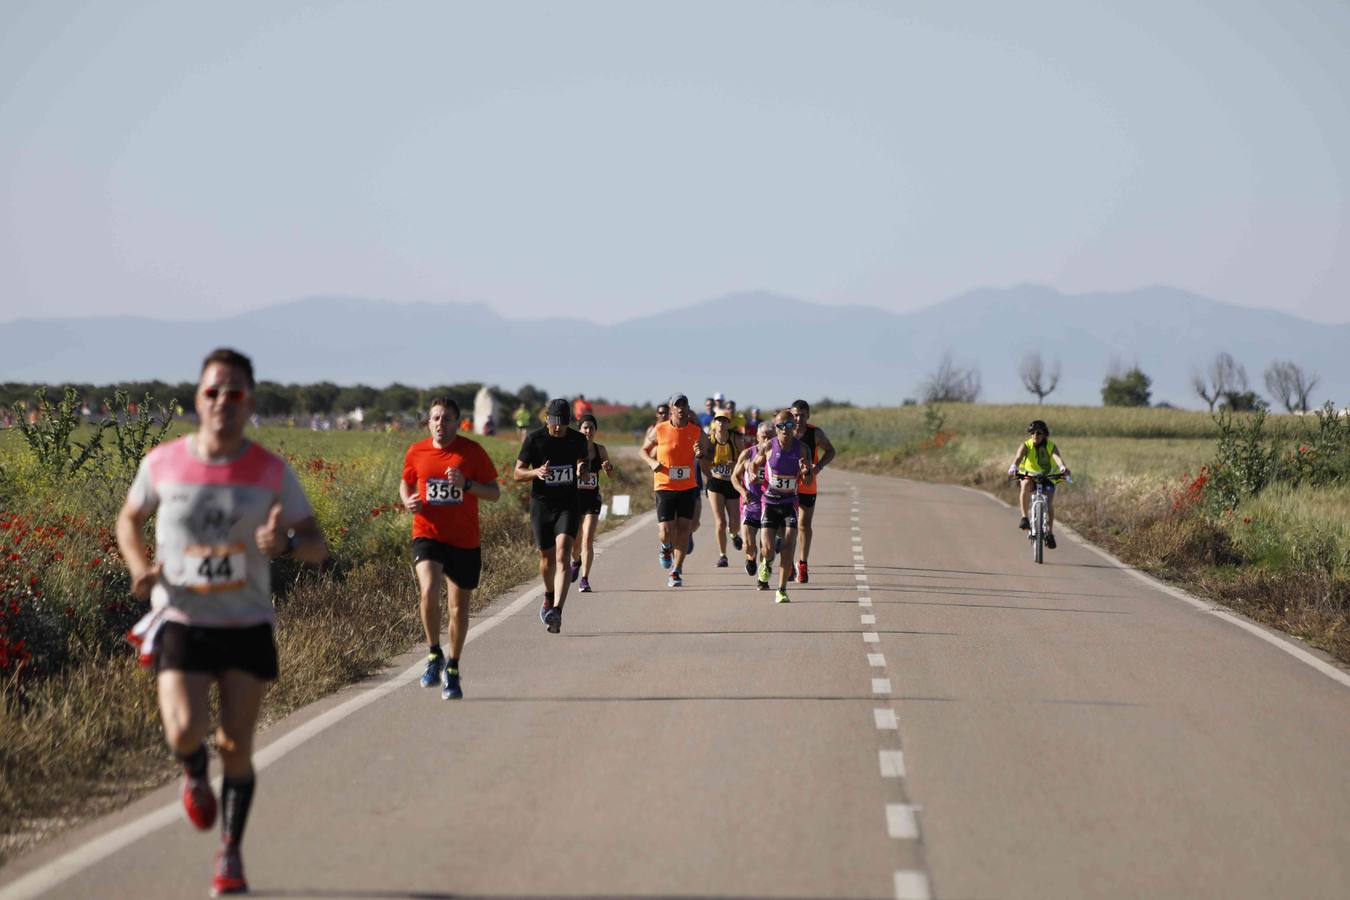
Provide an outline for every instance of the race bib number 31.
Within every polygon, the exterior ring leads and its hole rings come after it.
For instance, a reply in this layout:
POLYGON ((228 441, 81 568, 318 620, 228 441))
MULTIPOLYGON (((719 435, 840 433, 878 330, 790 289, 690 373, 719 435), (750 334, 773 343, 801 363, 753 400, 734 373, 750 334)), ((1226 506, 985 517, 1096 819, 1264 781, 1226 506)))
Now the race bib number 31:
POLYGON ((185 550, 181 586, 194 593, 211 593, 240 589, 246 584, 246 556, 244 544, 220 546, 190 546, 185 550))
POLYGON ((464 491, 462 486, 455 486, 447 479, 430 479, 426 481, 427 503, 433 505, 453 505, 462 504, 464 497, 464 491))
POLYGON ((797 481, 795 477, 780 475, 772 475, 769 479, 769 485, 772 490, 779 492, 791 492, 796 490, 796 483, 797 481))
POLYGON ((671 481, 680 481, 687 480, 692 477, 692 469, 688 466, 673 466, 668 468, 668 476, 671 481))

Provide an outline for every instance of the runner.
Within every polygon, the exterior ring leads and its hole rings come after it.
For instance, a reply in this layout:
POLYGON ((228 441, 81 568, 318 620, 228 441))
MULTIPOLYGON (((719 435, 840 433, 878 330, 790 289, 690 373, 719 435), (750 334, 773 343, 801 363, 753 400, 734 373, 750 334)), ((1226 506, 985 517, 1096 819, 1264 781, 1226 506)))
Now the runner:
MULTIPOLYGON (((806 446, 806 458, 810 464, 812 477, 798 485, 799 527, 801 542, 801 555, 797 565, 796 580, 804 584, 809 580, 808 560, 813 534, 813 522, 818 486, 818 475, 835 457, 836 451, 823 430, 817 426, 808 424, 810 407, 807 401, 798 399, 792 404, 791 411, 796 424, 797 437, 806 446)), ((793 573, 788 573, 791 581, 793 573)))
POLYGON ((523 443, 528 434, 528 429, 530 422, 530 415, 528 409, 523 402, 518 407, 514 414, 513 420, 517 431, 518 440, 523 443))
POLYGON ((713 397, 706 398, 704 410, 698 414, 697 419, 699 426, 706 431, 710 426, 716 414, 716 404, 722 395, 718 394, 713 397))
POLYGON ((428 412, 429 437, 410 446, 406 452, 399 488, 401 503, 412 515, 412 555, 419 592, 421 617, 429 649, 426 666, 420 681, 422 688, 440 684, 442 700, 462 698, 460 659, 466 636, 472 592, 478 587, 481 570, 481 549, 478 501, 494 502, 501 496, 497 469, 479 443, 454 433, 460 412, 454 399, 439 397, 432 400, 428 412), (440 645, 440 593, 443 582, 447 591, 450 653, 446 659, 440 645))
POLYGON ((741 549, 742 543, 736 528, 739 524, 739 495, 732 478, 732 472, 741 450, 739 439, 730 429, 729 420, 724 416, 717 416, 712 423, 712 449, 707 489, 714 516, 719 557, 715 565, 720 568, 728 566, 726 547, 729 533, 736 549, 741 549))
POLYGON ((588 592, 592 590, 588 580, 594 557, 594 541, 603 500, 599 485, 599 475, 601 471, 612 476, 613 470, 605 446, 593 442, 598 426, 594 415, 587 415, 582 418, 580 428, 587 441, 588 474, 577 482, 581 519, 579 539, 573 545, 570 580, 575 582, 580 574, 579 592, 588 592))
MULTIPOLYGON (((746 572, 753 577, 760 573, 759 564, 759 534, 762 516, 763 474, 752 477, 751 466, 755 459, 768 453, 775 430, 770 423, 762 422, 758 427, 756 443, 746 448, 739 456, 733 471, 733 482, 741 496, 741 522, 746 572)), ((772 567, 763 570, 763 578, 757 580, 757 589, 767 591, 772 567)), ((766 564, 769 558, 765 557, 766 564)))
POLYGON ((116 523, 118 547, 129 568, 132 595, 151 601, 151 611, 132 631, 142 657, 153 661, 162 722, 168 746, 181 762, 185 778, 182 799, 188 818, 200 831, 211 828, 219 807, 208 778, 209 691, 213 682, 218 687, 220 716, 215 736, 224 771, 221 797, 223 846, 218 855, 210 891, 212 896, 247 892, 240 846, 255 788, 251 751, 261 700, 278 673, 269 559, 286 553, 315 565, 328 559, 328 549, 295 473, 284 460, 244 436, 245 426, 257 408, 252 361, 236 351, 222 348, 205 357, 195 398, 200 425, 193 434, 158 446, 144 457, 116 523), (148 562, 144 526, 156 511, 154 566, 148 562))
POLYGON ((796 423, 790 410, 780 410, 773 420, 777 436, 771 440, 768 452, 755 458, 750 467, 751 477, 764 477, 760 538, 762 557, 759 580, 767 583, 769 575, 769 563, 776 547, 781 554, 775 603, 789 603, 786 585, 793 563, 797 524, 797 492, 799 484, 810 480, 810 469, 804 455, 805 448, 795 435, 796 423))
POLYGON ((570 582, 569 570, 573 543, 579 527, 580 512, 577 485, 578 479, 586 476, 587 441, 584 436, 569 427, 570 411, 566 399, 552 399, 546 408, 547 424, 529 435, 522 445, 514 470, 515 481, 531 483, 530 515, 533 532, 540 555, 539 568, 545 591, 539 615, 550 633, 556 634, 561 630, 562 612, 570 582))
POLYGON ((692 545, 692 524, 697 511, 699 490, 694 470, 707 468, 706 458, 711 455, 707 440, 690 414, 687 397, 677 393, 669 399, 670 421, 657 423, 648 433, 641 450, 642 456, 653 470, 660 544, 659 558, 662 568, 671 570, 668 587, 682 587, 682 568, 686 554, 692 545))

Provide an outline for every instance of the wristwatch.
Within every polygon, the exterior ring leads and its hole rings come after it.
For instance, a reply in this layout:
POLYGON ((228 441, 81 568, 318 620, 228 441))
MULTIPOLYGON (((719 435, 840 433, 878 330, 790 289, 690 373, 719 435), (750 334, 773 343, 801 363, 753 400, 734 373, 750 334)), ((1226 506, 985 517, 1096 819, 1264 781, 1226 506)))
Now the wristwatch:
POLYGON ((298 546, 299 542, 298 535, 294 529, 288 529, 287 534, 287 547, 283 554, 289 556, 294 554, 298 546))
POLYGON ((469 492, 474 483, 472 480, 465 478, 463 485, 463 489, 466 494, 469 492))

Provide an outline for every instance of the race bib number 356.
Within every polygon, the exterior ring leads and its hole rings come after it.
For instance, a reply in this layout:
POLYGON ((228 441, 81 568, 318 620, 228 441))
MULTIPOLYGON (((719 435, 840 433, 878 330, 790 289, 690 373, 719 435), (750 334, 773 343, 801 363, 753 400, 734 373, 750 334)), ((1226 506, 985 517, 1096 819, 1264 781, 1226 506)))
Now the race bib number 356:
POLYGON ((244 544, 217 546, 189 546, 184 553, 184 567, 182 573, 181 586, 194 593, 211 593, 240 589, 246 584, 246 556, 244 544))
POLYGON ((434 505, 454 505, 462 503, 464 498, 464 491, 462 486, 455 486, 447 479, 427 479, 427 503, 434 505))

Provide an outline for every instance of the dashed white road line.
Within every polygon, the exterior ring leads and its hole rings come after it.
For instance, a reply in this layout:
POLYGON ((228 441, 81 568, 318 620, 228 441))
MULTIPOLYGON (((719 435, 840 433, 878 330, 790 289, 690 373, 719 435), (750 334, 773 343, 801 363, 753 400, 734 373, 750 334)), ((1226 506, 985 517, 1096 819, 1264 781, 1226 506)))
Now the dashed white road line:
POLYGON ((863 632, 863 638, 866 643, 879 643, 879 634, 875 632, 863 632))
POLYGON ((858 605, 862 607, 872 607, 872 601, 870 597, 864 596, 858 597, 858 605))
POLYGON ((873 694, 886 695, 890 695, 892 691, 892 686, 889 678, 872 678, 872 690, 873 694))
POLYGON ((931 894, 928 877, 923 873, 915 871, 897 871, 894 876, 895 900, 931 900, 931 894))
POLYGON ((897 716, 894 710, 889 708, 878 708, 874 710, 874 719, 877 730, 898 730, 898 721, 897 716))
POLYGON ((876 617, 872 614, 861 614, 860 619, 860 623, 863 625, 876 625, 876 617))
POLYGON ((905 778, 904 756, 902 751, 896 750, 879 750, 879 764, 881 776, 885 778, 905 778))
POLYGON ((881 668, 886 666, 886 660, 883 654, 877 653, 868 653, 868 661, 870 666, 881 668))
POLYGON ((918 839, 920 832, 916 813, 919 807, 908 804, 887 804, 885 808, 888 834, 891 838, 903 840, 913 840, 918 839))

